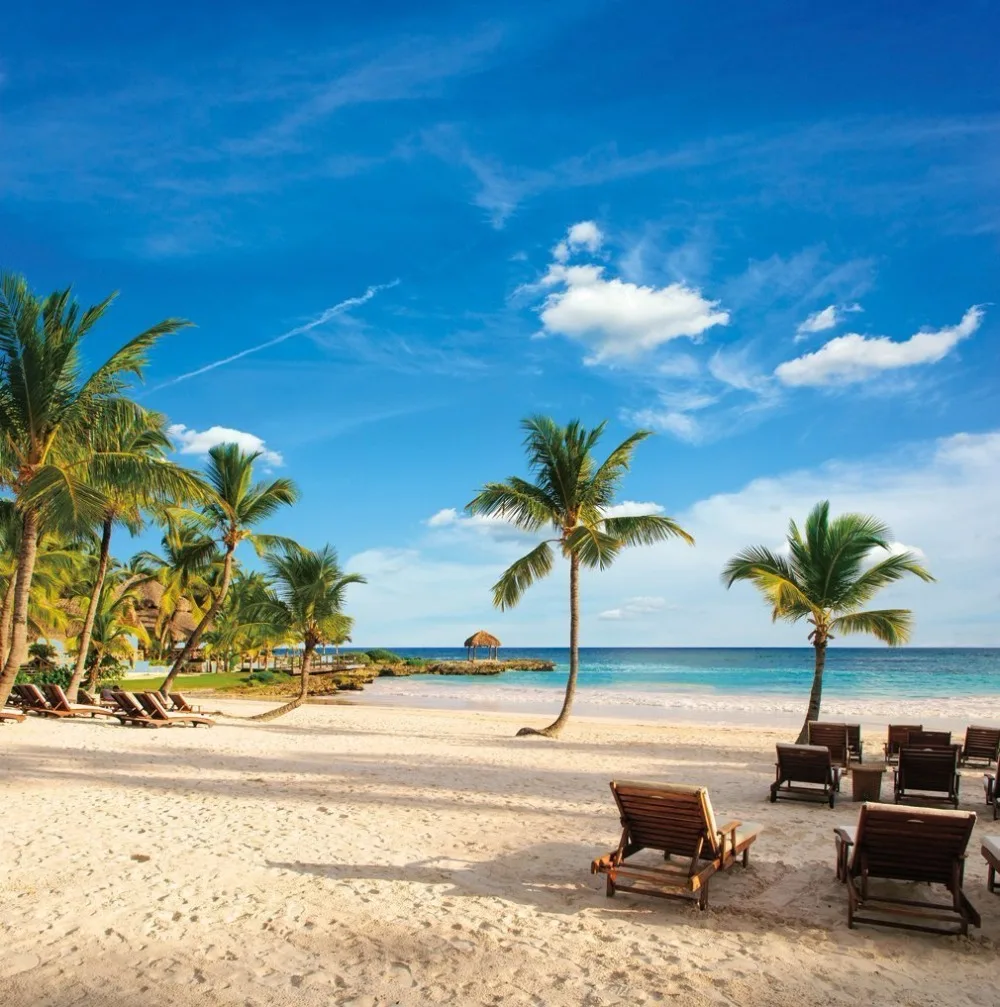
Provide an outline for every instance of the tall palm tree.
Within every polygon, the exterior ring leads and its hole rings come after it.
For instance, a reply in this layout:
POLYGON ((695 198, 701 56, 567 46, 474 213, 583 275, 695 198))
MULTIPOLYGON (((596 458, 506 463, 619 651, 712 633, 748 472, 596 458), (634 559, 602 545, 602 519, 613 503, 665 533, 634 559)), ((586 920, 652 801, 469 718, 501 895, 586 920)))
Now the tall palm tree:
POLYGON ((564 701, 557 719, 543 730, 523 728, 517 733, 557 736, 569 718, 576 689, 579 661, 579 575, 581 567, 606 569, 624 547, 646 545, 677 537, 693 545, 693 538, 672 518, 660 515, 613 516, 614 501, 624 475, 629 469, 636 446, 650 435, 650 431, 638 430, 614 449, 600 464, 593 453, 607 425, 603 422, 590 431, 574 420, 563 428, 547 417, 533 416, 522 423, 533 482, 514 476, 501 483, 487 483, 466 508, 471 514, 501 518, 531 534, 549 527, 556 537, 545 540, 512 564, 493 587, 493 604, 502 610, 516 606, 527 587, 553 570, 553 544, 570 563, 570 664, 564 701))
MULTIPOLYGON (((124 661, 134 661, 137 652, 133 639, 141 646, 148 646, 150 641, 146 630, 139 620, 136 608, 138 599, 134 585, 130 583, 128 570, 116 570, 105 578, 99 597, 95 618, 91 621, 88 638, 90 644, 87 663, 89 688, 93 689, 97 686, 103 670, 119 665, 124 661)), ((82 628, 76 642, 78 648, 82 646, 82 628)))
POLYGON ((66 691, 71 702, 75 702, 87 662, 90 639, 108 567, 112 534, 115 524, 120 525, 135 536, 144 526, 144 514, 150 507, 169 505, 176 506, 205 497, 207 490, 199 475, 169 461, 166 455, 174 448, 165 431, 166 418, 161 414, 138 408, 97 419, 87 454, 90 473, 86 481, 104 497, 100 526, 101 531, 97 566, 78 643, 78 657, 66 691))
POLYGON ((39 299, 32 293, 23 277, 5 273, 0 279, 0 428, 3 432, 1 467, 7 476, 23 523, 13 602, 13 618, 9 652, 0 677, 0 704, 4 703, 27 651, 29 597, 35 564, 40 523, 46 515, 61 524, 99 522, 102 497, 85 482, 85 472, 67 462, 75 444, 87 443, 91 419, 98 410, 105 416, 115 407, 125 412, 132 405, 120 396, 131 377, 141 378, 150 349, 159 338, 188 324, 180 319, 166 319, 130 340, 87 377, 81 376, 80 345, 105 312, 115 296, 82 311, 68 289, 39 299))
POLYGON ((253 465, 262 452, 244 453, 237 444, 227 443, 210 448, 206 478, 212 493, 204 510, 205 523, 211 535, 217 539, 223 550, 222 573, 219 587, 213 594, 207 610, 174 662, 159 690, 165 694, 172 688, 174 680, 196 649, 205 630, 210 626, 227 594, 232 577, 234 554, 241 541, 250 541, 261 556, 271 548, 285 544, 289 540, 253 532, 253 528, 276 513, 280 507, 294 503, 298 497, 298 491, 292 480, 281 478, 266 482, 253 482, 253 465))
POLYGON ((819 501, 808 515, 803 534, 793 520, 789 525, 786 555, 763 546, 748 547, 730 559, 722 575, 727 588, 739 581, 749 581, 759 590, 772 609, 772 620, 795 622, 806 619, 813 627, 808 636, 815 650, 814 675, 805 719, 797 741, 803 744, 808 735, 808 723, 819 718, 827 647, 835 632, 844 634, 867 633, 893 647, 908 641, 912 624, 912 611, 903 609, 867 610, 863 608, 879 590, 911 573, 926 582, 934 580, 913 551, 892 552, 889 527, 874 516, 852 513, 830 519, 828 501, 819 501))
POLYGON ((255 720, 272 720, 300 706, 308 696, 309 678, 313 655, 319 645, 349 632, 353 621, 343 610, 347 585, 367 583, 359 574, 344 573, 338 563, 336 552, 329 545, 318 551, 307 550, 293 544, 268 557, 266 562, 272 586, 254 607, 253 621, 275 636, 303 641, 300 690, 296 698, 279 708, 251 718, 255 720))

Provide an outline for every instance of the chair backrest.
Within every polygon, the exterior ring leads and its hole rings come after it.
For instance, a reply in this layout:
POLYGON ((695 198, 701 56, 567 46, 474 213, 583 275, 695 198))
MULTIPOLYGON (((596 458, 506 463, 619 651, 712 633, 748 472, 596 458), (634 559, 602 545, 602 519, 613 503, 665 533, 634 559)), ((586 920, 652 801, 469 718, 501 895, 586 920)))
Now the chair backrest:
POLYGON ((63 688, 56 684, 50 684, 46 690, 48 697, 55 708, 66 710, 71 710, 72 706, 63 688))
POLYGON ((148 715, 138 701, 134 694, 122 690, 111 693, 114 700, 123 711, 131 716, 146 718, 148 715))
POLYGON ((907 744, 911 747, 946 747, 952 744, 950 731, 929 731, 919 730, 910 732, 907 744))
POLYGON ((861 749, 861 724, 847 724, 848 746, 851 752, 860 755, 861 749))
POLYGON ((194 712, 194 709, 183 693, 169 693, 171 701, 176 709, 183 712, 194 712))
POLYGON ((979 758, 991 761, 996 760, 1000 751, 1000 729, 996 728, 970 725, 966 731, 963 753, 965 757, 979 758))
POLYGON ((78 688, 78 696, 85 704, 93 706, 99 706, 100 704, 97 698, 90 692, 82 688, 78 688))
POLYGON ((43 694, 37 685, 32 683, 28 683, 21 686, 22 692, 22 696, 28 701, 31 706, 43 709, 47 709, 51 708, 52 704, 43 694))
POLYGON ((169 719, 170 715, 159 693, 153 691, 140 694, 140 699, 145 699, 144 707, 157 719, 169 719))
POLYGON ((786 744, 778 743, 776 747, 777 759, 782 779, 790 781, 813 783, 826 785, 831 782, 833 775, 833 761, 830 749, 826 746, 786 744))
POLYGON ((897 754, 900 748, 908 743, 910 732, 918 732, 923 730, 922 725, 894 725, 890 724, 888 727, 888 737, 887 742, 888 754, 892 755, 897 754))
POLYGON ((830 750, 831 758, 834 763, 843 766, 847 766, 849 745, 847 724, 841 723, 833 723, 813 721, 808 723, 808 744, 814 746, 825 746, 830 750))
POLYGON ((712 859, 720 854, 721 850, 711 803, 706 788, 693 786, 626 781, 612 781, 610 786, 619 809, 622 825, 627 830, 630 843, 680 856, 712 859))
POLYGON ((946 884, 951 886, 955 878, 955 865, 963 858, 976 821, 975 812, 920 809, 875 803, 865 803, 861 810, 850 868, 851 875, 866 871, 869 875, 881 878, 946 884))
POLYGON ((920 748, 905 746, 899 750, 899 779, 902 789, 952 793, 959 764, 960 746, 955 745, 950 747, 920 748))

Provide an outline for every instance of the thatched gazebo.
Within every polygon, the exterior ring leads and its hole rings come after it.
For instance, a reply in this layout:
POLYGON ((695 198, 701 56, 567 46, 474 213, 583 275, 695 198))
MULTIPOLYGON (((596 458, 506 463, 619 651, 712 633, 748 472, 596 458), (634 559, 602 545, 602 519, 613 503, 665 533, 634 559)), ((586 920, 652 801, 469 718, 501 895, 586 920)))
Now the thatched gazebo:
POLYGON ((503 644, 497 638, 484 630, 480 630, 468 638, 464 644, 468 652, 468 658, 472 661, 476 661, 478 649, 485 647, 488 652, 487 660, 497 660, 499 647, 503 644))

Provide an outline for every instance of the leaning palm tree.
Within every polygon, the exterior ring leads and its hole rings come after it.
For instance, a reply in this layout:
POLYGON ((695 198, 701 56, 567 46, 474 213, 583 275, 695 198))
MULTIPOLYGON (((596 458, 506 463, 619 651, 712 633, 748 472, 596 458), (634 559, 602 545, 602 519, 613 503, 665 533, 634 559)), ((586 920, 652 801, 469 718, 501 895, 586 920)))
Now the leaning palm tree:
POLYGON ((290 702, 276 709, 250 718, 256 720, 272 720, 300 706, 307 699, 312 658, 318 646, 349 633, 353 620, 343 612, 347 585, 366 583, 361 575, 342 572, 335 552, 329 545, 318 551, 307 550, 295 545, 290 545, 267 558, 268 572, 273 583, 261 599, 252 606, 251 619, 263 632, 280 638, 302 640, 304 644, 299 695, 290 702))
POLYGON ((203 634, 211 624, 226 597, 232 577, 235 551, 241 542, 249 541, 261 556, 270 549, 288 543, 287 539, 253 532, 253 528, 276 513, 280 507, 294 503, 298 497, 298 490, 292 480, 281 478, 268 482, 253 482, 253 465, 262 452, 245 453, 233 442, 211 447, 206 478, 212 493, 204 510, 204 524, 223 549, 221 580, 203 616, 175 660, 159 690, 165 695, 170 690, 177 675, 197 648, 203 634))
MULTIPOLYGON (((95 617, 91 622, 88 635, 88 684, 91 689, 96 688, 103 673, 116 670, 125 661, 133 662, 137 655, 136 642, 141 647, 148 647, 150 642, 146 629, 139 620, 136 607, 138 599, 134 586, 128 582, 128 571, 116 570, 113 575, 107 576, 101 590, 95 617)), ((82 646, 81 637, 77 636, 77 647, 82 646)))
POLYGON ((549 417, 534 416, 522 423, 533 482, 515 476, 501 483, 487 483, 466 508, 472 514, 503 518, 514 526, 533 534, 549 527, 556 533, 509 566, 493 588, 493 604, 502 610, 516 606, 527 587, 553 570, 553 544, 570 563, 570 663, 564 702, 556 721, 543 729, 521 728, 518 735, 537 734, 556 737, 570 716, 577 681, 579 661, 579 573, 581 567, 606 569, 625 546, 650 545, 673 537, 693 544, 693 538, 672 518, 660 515, 614 516, 613 506, 622 478, 629 469, 635 447, 651 433, 641 429, 619 444, 600 465, 592 454, 605 429, 606 422, 589 431, 576 420, 561 428, 549 417))
POLYGON ((863 608, 881 589, 911 573, 926 582, 934 579, 911 550, 892 551, 889 527, 873 516, 851 513, 830 519, 828 501, 821 501, 808 515, 803 534, 794 521, 790 521, 786 555, 763 546, 748 547, 729 560, 723 572, 723 580, 728 588, 738 581, 750 581, 762 594, 772 610, 772 621, 797 622, 805 618, 813 627, 809 634, 815 652, 814 673, 806 716, 797 741, 801 744, 808 738, 808 723, 819 718, 827 647, 835 632, 846 634, 867 633, 893 647, 908 641, 912 623, 912 611, 904 609, 867 610, 863 608))
POLYGON ((113 528, 118 524, 135 536, 144 526, 146 513, 150 508, 167 505, 176 506, 203 498, 207 490, 198 475, 170 461, 167 456, 173 447, 165 430, 166 419, 163 415, 136 407, 121 414, 116 411, 107 417, 96 416, 93 433, 86 453, 89 472, 87 482, 103 496, 98 561, 78 642, 78 657, 66 691, 70 701, 75 702, 87 663, 90 640, 108 567, 113 528))
POLYGON ((39 300, 21 277, 6 273, 0 279, 0 429, 4 432, 0 464, 20 514, 22 525, 13 603, 13 615, 9 651, 0 678, 0 705, 5 702, 20 666, 27 654, 29 598, 37 551, 39 528, 46 519, 59 526, 99 522, 102 497, 86 483, 85 473, 66 459, 80 460, 76 446, 89 440, 91 418, 99 411, 105 415, 113 409, 127 410, 135 407, 121 396, 131 377, 141 378, 150 349, 159 338, 188 324, 178 319, 166 319, 127 342, 85 379, 81 373, 81 344, 105 312, 115 296, 82 311, 68 289, 39 300))

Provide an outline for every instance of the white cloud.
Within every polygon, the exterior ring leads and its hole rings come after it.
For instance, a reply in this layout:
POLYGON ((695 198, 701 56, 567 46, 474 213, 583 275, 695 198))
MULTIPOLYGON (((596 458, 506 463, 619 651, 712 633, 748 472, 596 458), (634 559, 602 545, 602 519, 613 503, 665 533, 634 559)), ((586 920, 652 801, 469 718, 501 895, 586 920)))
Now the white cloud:
POLYGON ((840 336, 828 342, 817 351, 780 364, 774 374, 782 383, 792 386, 819 386, 860 382, 876 376, 881 372, 937 362, 944 358, 964 339, 972 335, 980 326, 984 311, 976 305, 967 311, 958 325, 934 331, 920 331, 901 343, 884 336, 868 337, 855 333, 840 336))
POLYGON ((548 295, 539 314, 546 332, 581 340, 591 348, 586 363, 597 363, 618 359, 633 359, 678 337, 696 338, 712 326, 729 324, 729 313, 718 309, 718 302, 708 300, 695 288, 679 283, 660 288, 629 283, 617 278, 605 279, 603 267, 594 265, 566 266, 557 263, 551 267, 543 282, 548 286, 560 286, 564 288, 548 295))
MULTIPOLYGON (((937 583, 925 584, 911 578, 882 592, 874 602, 880 607, 908 607, 914 611, 914 645, 1000 646, 1000 575, 994 559, 1000 552, 1000 531, 995 518, 995 501, 1000 498, 1000 430, 980 434, 960 433, 937 442, 913 443, 892 456, 863 461, 836 461, 759 480, 703 499, 682 510, 667 508, 698 541, 694 549, 675 542, 624 551, 607 572, 585 571, 582 580, 582 643, 586 646, 806 646, 807 625, 772 624, 766 604, 748 584, 725 590, 718 576, 727 559, 744 546, 761 542, 775 547, 784 540, 790 517, 801 522, 817 500, 829 499, 834 513, 853 511, 874 514, 891 525, 894 547, 920 548, 937 583), (664 607, 648 618, 625 619, 630 600, 662 598, 664 607)), ((351 597, 350 612, 359 618, 355 639, 364 642, 404 641, 413 645, 458 645, 471 631, 484 625, 510 646, 564 646, 567 636, 567 566, 559 557, 552 575, 532 587, 521 605, 502 614, 491 607, 491 586, 508 563, 523 552, 524 543, 507 542, 503 550, 489 537, 466 535, 459 550, 454 541, 428 534, 418 549, 374 550, 346 560, 345 568, 367 574, 370 584, 351 597)), ((834 646, 867 643, 866 637, 838 638, 834 646)), ((663 473, 663 493, 668 492, 670 473, 663 473)))
POLYGON ((607 621, 616 621, 636 619, 663 611, 666 607, 666 602, 664 598, 651 596, 639 596, 628 599, 619 607, 600 612, 597 618, 607 621))
POLYGON ((664 513, 664 508, 659 504, 651 502, 623 501, 607 508, 604 512, 604 517, 608 518, 621 517, 631 517, 653 515, 664 513))
POLYGON ((603 241, 603 234, 594 221, 582 221, 573 225, 568 229, 566 237, 553 248, 552 253, 554 260, 559 263, 565 263, 573 253, 581 248, 593 253, 599 250, 603 241))
POLYGON ((181 454, 206 455, 212 447, 225 443, 236 443, 244 452, 260 452, 262 460, 273 465, 283 465, 283 457, 279 452, 267 449, 264 440, 251 433, 220 426, 213 426, 203 431, 189 429, 183 424, 174 424, 168 428, 168 434, 178 446, 178 450, 181 454))
POLYGON ((827 307, 811 314, 796 328, 795 342, 805 341, 812 334, 832 329, 842 322, 845 314, 859 312, 863 309, 857 304, 850 304, 842 306, 832 304, 827 307))

